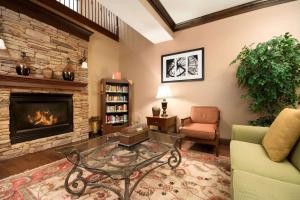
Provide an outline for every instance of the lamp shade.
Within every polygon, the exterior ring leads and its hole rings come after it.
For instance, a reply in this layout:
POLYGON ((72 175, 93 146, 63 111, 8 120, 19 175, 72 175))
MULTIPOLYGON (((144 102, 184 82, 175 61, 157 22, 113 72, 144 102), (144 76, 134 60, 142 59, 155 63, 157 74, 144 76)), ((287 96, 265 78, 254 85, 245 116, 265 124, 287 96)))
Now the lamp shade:
POLYGON ((81 64, 81 68, 86 69, 88 68, 88 65, 86 61, 83 61, 81 64))
POLYGON ((3 39, 0 39, 0 48, 1 50, 5 50, 6 48, 6 46, 3 39))
POLYGON ((164 99, 165 98, 170 97, 172 96, 171 91, 169 86, 159 86, 158 89, 157 93, 156 98, 160 99, 164 99))

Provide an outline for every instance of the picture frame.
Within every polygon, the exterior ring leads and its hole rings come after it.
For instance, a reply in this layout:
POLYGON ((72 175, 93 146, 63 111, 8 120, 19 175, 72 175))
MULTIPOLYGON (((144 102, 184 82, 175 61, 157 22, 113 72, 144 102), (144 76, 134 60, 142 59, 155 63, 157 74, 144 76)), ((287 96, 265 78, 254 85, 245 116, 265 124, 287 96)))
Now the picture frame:
POLYGON ((194 49, 167 54, 161 56, 161 82, 164 83, 174 82, 191 81, 200 81, 204 80, 204 48, 196 48, 198 49, 194 49))

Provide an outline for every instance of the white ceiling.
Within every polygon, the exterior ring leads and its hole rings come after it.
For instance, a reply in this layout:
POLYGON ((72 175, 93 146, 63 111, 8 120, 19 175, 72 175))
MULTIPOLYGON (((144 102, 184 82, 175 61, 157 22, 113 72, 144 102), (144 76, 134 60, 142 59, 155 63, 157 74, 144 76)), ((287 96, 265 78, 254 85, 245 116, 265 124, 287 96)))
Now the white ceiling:
POLYGON ((106 7, 134 29, 150 41, 155 44, 161 42, 171 40, 173 39, 172 35, 170 34, 160 22, 160 18, 158 19, 154 14, 150 12, 148 7, 142 4, 143 0, 97 0, 106 7))
POLYGON ((215 12, 229 8, 249 2, 254 1, 252 0, 160 0, 160 1, 169 14, 176 24, 182 22, 199 17, 215 12))

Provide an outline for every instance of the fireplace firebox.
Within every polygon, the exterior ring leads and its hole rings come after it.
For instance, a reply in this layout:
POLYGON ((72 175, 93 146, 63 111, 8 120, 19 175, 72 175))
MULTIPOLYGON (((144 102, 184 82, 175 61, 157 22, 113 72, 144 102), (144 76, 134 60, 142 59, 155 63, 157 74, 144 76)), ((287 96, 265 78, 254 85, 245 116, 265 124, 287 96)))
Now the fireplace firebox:
POLYGON ((56 135, 71 132, 73 131, 73 104, 72 95, 66 94, 57 94, 23 93, 12 93, 10 97, 10 135, 11 143, 13 144, 56 135))

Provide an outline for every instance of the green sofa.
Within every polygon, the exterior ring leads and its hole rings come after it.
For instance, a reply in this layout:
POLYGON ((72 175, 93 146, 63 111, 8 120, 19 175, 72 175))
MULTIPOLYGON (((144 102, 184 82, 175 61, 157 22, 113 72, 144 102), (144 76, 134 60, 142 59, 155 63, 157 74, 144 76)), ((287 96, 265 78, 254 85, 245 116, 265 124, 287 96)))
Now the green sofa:
POLYGON ((289 155, 289 157, 282 162, 274 162, 270 160, 262 145, 262 140, 268 128, 266 127, 260 127, 237 125, 233 125, 232 130, 232 139, 230 145, 231 167, 232 173, 231 190, 232 200, 300 200, 300 139, 297 143, 289 155))

